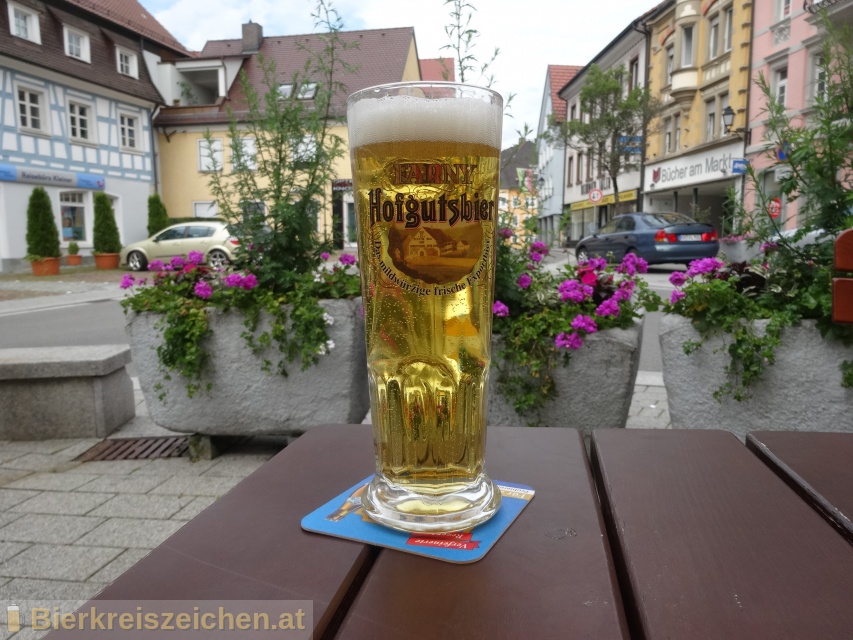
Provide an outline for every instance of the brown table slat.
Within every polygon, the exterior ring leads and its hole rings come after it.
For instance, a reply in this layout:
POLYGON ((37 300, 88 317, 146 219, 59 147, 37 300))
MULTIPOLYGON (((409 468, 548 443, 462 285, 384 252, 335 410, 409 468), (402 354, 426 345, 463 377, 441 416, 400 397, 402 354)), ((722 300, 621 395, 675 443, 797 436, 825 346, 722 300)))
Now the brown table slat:
POLYGON ((839 531, 849 542, 853 543, 853 433, 753 432, 748 435, 746 445, 754 453, 839 531))
POLYGON ((853 548, 730 433, 704 430, 666 431, 615 430, 594 432, 593 441, 593 467, 602 500, 633 638, 642 639, 700 638, 704 640, 821 639, 849 639, 853 625, 853 548))
POLYGON ((489 428, 487 466, 492 479, 531 485, 538 493, 485 558, 476 563, 460 565, 388 550, 381 552, 336 637, 381 639, 460 638, 465 640, 515 638, 591 638, 597 640, 628 637, 621 601, 583 443, 574 429, 489 428))
MULTIPOLYGON (((351 586, 360 580, 359 574, 371 563, 376 552, 366 545, 305 532, 300 527, 302 517, 371 473, 373 464, 372 435, 369 425, 318 426, 296 441, 200 514, 99 594, 94 600, 313 600, 314 637, 320 639, 351 586)), ((53 633, 50 639, 59 638, 61 634, 53 633)))

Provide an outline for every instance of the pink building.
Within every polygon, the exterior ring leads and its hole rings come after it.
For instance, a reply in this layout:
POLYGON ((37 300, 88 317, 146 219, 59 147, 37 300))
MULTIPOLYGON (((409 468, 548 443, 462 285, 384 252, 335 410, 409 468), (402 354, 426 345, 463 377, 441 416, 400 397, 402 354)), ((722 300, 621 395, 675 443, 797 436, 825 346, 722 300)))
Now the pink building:
MULTIPOLYGON (((825 80, 821 71, 821 37, 817 12, 823 6, 834 21, 853 22, 853 0, 755 0, 753 18, 752 77, 755 81, 763 74, 773 94, 785 104, 787 114, 793 121, 806 122, 817 95, 825 88, 825 80)), ((778 196, 777 208, 781 204, 779 219, 787 229, 799 226, 805 221, 798 219, 798 201, 788 202, 780 192, 778 180, 785 176, 786 166, 774 159, 776 146, 765 139, 766 97, 755 83, 749 89, 748 123, 739 122, 740 115, 736 115, 733 127, 748 136, 747 157, 768 196, 778 196)), ((752 210, 755 200, 754 189, 747 185, 743 200, 748 211, 752 210)))

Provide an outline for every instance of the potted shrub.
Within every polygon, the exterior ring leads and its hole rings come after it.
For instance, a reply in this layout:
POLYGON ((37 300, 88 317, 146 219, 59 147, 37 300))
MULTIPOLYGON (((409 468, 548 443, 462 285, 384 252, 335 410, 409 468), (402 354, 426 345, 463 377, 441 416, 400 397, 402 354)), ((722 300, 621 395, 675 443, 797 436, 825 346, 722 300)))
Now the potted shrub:
POLYGON ((80 266, 82 263, 82 256, 79 255, 79 246, 77 242, 73 240, 69 242, 67 250, 68 252, 66 256, 66 264, 69 266, 80 266))
POLYGON ((93 253, 97 269, 118 269, 121 247, 120 238, 111 202, 108 196, 102 192, 97 192, 94 198, 93 253))
POLYGON ((751 429, 853 431, 849 408, 853 407, 853 348, 853 326, 832 324, 832 292, 834 240, 842 230, 853 227, 851 180, 853 163, 849 145, 836 142, 853 140, 853 125, 848 112, 853 84, 853 40, 837 32, 823 15, 823 26, 826 31, 820 72, 827 80, 826 92, 817 96, 808 120, 791 119, 762 76, 758 84, 767 101, 765 145, 772 164, 765 170, 784 169, 780 196, 765 192, 763 177, 750 168, 748 176, 756 195, 754 209, 738 211, 746 230, 752 234, 761 254, 746 263, 726 263, 712 258, 692 263, 686 274, 674 273, 671 280, 676 287, 667 309, 671 315, 662 319, 660 335, 664 378, 674 428, 727 428, 742 437, 751 429), (771 216, 769 204, 777 196, 799 204, 798 229, 782 229, 783 221, 771 216), (780 144, 790 151, 783 162, 771 155, 780 144))
POLYGON ((533 425, 575 427, 586 433, 598 427, 625 427, 639 361, 643 311, 657 309, 660 300, 637 275, 648 270, 645 261, 630 253, 618 267, 609 266, 605 260, 597 258, 552 273, 542 267, 543 257, 549 252, 546 245, 537 241, 518 250, 508 245, 513 230, 505 227, 499 231, 502 241, 498 246, 493 355, 492 361, 495 368, 489 390, 489 425, 533 425))
POLYGON ((44 188, 36 186, 33 190, 28 203, 26 236, 27 250, 26 259, 30 261, 33 274, 37 276, 50 275, 59 275, 60 242, 58 228, 55 221, 49 196, 44 188))

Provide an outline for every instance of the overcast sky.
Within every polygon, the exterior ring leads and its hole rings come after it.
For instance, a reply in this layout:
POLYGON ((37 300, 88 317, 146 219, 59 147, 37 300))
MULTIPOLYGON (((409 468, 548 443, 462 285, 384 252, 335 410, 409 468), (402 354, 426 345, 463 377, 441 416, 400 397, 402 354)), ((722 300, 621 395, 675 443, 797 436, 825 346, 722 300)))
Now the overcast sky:
MULTIPOLYGON (((517 140, 517 132, 526 122, 535 132, 538 124, 548 64, 584 65, 637 17, 657 4, 657 0, 607 0, 601 4, 578 0, 468 0, 476 7, 471 24, 480 34, 473 52, 480 60, 488 59, 497 46, 501 51, 493 67, 495 78, 494 88, 506 97, 511 92, 516 94, 511 106, 512 119, 504 121, 503 148, 510 146, 517 140)), ((265 35, 289 35, 315 32, 311 15, 316 3, 312 0, 141 0, 142 4, 180 41, 191 50, 200 50, 207 40, 241 37, 240 25, 250 20, 262 24, 265 35)), ((414 26, 419 58, 430 58, 452 55, 441 47, 449 43, 444 27, 450 22, 450 7, 441 0, 335 0, 332 4, 340 14, 346 30, 371 29, 414 26)), ((478 84, 477 78, 466 78, 467 82, 478 84)))

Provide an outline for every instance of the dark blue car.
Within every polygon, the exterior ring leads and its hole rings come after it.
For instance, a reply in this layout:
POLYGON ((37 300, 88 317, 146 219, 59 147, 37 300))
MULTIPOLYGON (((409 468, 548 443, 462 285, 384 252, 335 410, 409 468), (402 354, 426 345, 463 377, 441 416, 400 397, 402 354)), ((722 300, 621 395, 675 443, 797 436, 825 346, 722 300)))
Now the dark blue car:
POLYGON ((608 257, 609 252, 613 254, 612 261, 619 262, 628 253, 634 253, 646 260, 649 264, 672 263, 688 263, 697 259, 716 256, 719 249, 717 233, 711 225, 698 222, 680 213, 650 213, 638 212, 617 216, 592 234, 581 239, 576 246, 576 256, 579 263, 591 257, 608 257))

